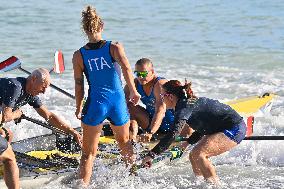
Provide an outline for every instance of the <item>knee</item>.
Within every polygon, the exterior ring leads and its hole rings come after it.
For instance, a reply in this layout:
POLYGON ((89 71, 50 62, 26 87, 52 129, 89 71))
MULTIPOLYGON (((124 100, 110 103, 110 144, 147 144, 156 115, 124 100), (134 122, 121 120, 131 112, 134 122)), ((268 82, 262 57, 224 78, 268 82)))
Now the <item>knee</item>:
POLYGON ((206 159, 206 154, 201 152, 201 151, 194 150, 190 152, 189 157, 189 158, 191 162, 195 162, 200 161, 206 159))
POLYGON ((117 138, 116 137, 117 142, 121 144, 124 144, 129 142, 129 136, 122 136, 117 138))
POLYGON ((16 165, 17 163, 16 162, 16 158, 10 157, 8 158, 3 159, 2 163, 6 166, 11 165, 16 165))
POLYGON ((5 152, 4 150, 5 155, 1 158, 4 165, 9 164, 16 164, 16 158, 14 153, 11 148, 8 147, 6 150, 5 152))
POLYGON ((84 160, 94 160, 96 156, 96 153, 88 152, 82 152, 81 159, 84 160))

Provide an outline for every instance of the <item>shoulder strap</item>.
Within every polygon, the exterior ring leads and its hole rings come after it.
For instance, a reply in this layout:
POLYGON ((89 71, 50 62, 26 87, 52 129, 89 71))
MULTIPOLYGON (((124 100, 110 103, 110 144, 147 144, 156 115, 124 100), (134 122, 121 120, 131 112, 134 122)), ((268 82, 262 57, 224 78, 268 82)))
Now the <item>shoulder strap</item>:
POLYGON ((153 87, 154 89, 154 87, 159 80, 164 78, 158 77, 157 77, 154 82, 153 87))

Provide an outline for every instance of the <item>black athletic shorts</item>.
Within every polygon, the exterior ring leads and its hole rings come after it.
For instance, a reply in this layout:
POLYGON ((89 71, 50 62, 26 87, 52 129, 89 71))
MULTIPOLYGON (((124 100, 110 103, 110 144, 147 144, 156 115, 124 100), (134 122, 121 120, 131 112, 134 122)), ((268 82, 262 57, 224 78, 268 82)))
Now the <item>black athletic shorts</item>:
POLYGON ((0 156, 8 147, 8 143, 6 139, 1 136, 0 137, 0 156))

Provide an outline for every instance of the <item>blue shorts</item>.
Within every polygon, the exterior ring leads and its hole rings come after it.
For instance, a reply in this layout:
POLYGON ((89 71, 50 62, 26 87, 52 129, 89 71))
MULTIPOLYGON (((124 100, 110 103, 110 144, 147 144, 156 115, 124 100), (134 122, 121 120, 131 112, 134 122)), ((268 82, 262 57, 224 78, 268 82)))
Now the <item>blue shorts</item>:
POLYGON ((127 123, 130 119, 128 109, 126 103, 125 96, 123 91, 118 91, 114 92, 110 92, 101 94, 94 95, 91 95, 87 100, 82 112, 82 121, 83 123, 91 126, 95 126, 101 124, 106 119, 108 119, 111 123, 112 124, 116 126, 121 126, 127 123))
POLYGON ((224 130, 223 133, 229 138, 238 144, 245 138, 246 133, 246 129, 247 129, 246 125, 244 121, 243 121, 237 125, 235 125, 230 129, 224 130))

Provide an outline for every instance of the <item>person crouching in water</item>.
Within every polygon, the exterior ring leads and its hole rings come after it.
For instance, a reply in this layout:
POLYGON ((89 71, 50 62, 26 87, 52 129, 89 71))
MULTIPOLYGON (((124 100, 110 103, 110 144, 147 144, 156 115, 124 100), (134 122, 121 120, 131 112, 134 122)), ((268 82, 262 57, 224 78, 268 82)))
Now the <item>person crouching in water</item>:
POLYGON ((230 150, 241 142, 245 138, 246 130, 246 125, 241 116, 229 106, 219 102, 219 101, 203 97, 195 97, 191 88, 191 83, 187 83, 183 85, 177 80, 171 80, 163 85, 162 97, 167 109, 174 108, 175 112, 175 123, 173 129, 163 138, 160 141, 148 154, 143 160, 142 162, 145 166, 150 165, 154 157, 167 149, 179 134, 183 127, 187 124, 193 129, 195 130, 192 135, 188 138, 187 143, 189 144, 193 144, 197 143, 191 151, 189 155, 190 162, 191 162, 194 174, 198 177, 202 176, 209 182, 215 184, 219 184, 219 180, 214 167, 209 158, 223 153, 230 150))
MULTIPOLYGON (((131 136, 134 141, 145 142, 150 142, 154 135, 156 137, 161 134, 165 134, 169 131, 172 126, 174 122, 174 111, 171 109, 166 110, 166 106, 162 100, 161 95, 162 85, 169 81, 163 77, 158 76, 154 70, 153 64, 151 60, 147 58, 140 58, 136 63, 134 72, 136 76, 135 81, 135 85, 139 94, 141 95, 141 101, 144 106, 139 105, 135 105, 129 101, 128 106, 131 119, 130 124, 131 136), (145 133, 140 135, 136 137, 138 133, 138 127, 145 133)), ((189 136, 193 132, 189 127, 185 127, 181 133, 182 136, 189 136)), ((127 84, 124 89, 127 99, 129 95, 129 88, 127 84)))

